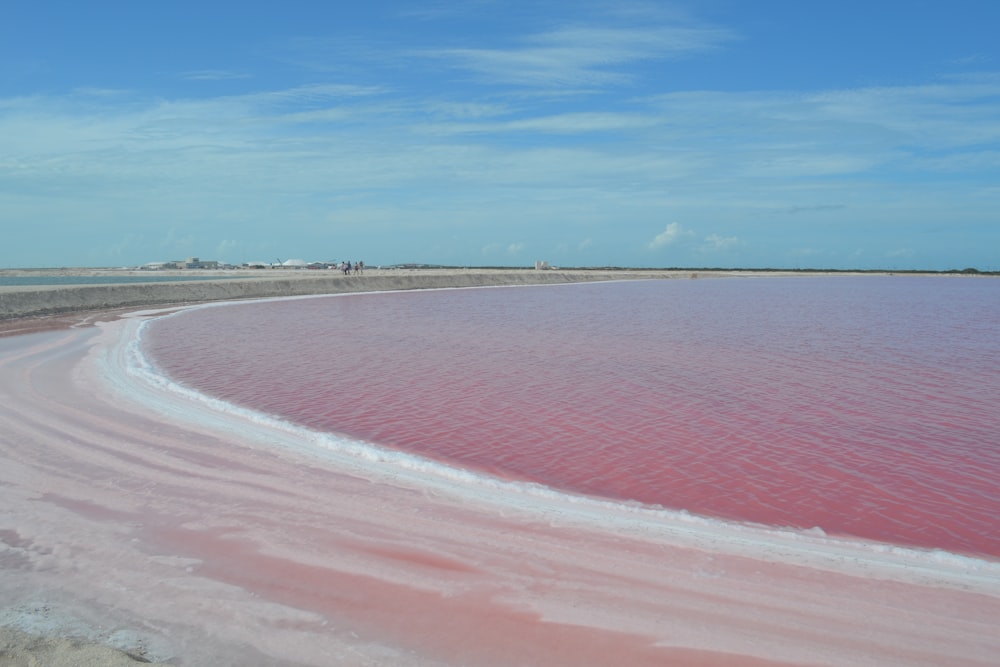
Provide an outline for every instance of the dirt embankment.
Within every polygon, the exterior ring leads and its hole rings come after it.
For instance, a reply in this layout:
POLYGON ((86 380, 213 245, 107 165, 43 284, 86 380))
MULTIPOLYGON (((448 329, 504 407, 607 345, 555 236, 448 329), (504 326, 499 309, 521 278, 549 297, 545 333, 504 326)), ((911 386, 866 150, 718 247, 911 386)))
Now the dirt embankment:
POLYGON ((383 270, 348 276, 333 272, 317 275, 311 272, 279 275, 256 275, 245 277, 206 277, 198 280, 71 285, 0 286, 0 321, 16 319, 61 316, 72 313, 238 299, 377 291, 489 286, 550 284, 623 279, 689 277, 686 273, 659 271, 557 271, 514 270, 506 271, 470 270, 383 270))
POLYGON ((676 277, 677 273, 663 272, 545 271, 471 271, 453 270, 420 272, 386 271, 362 275, 346 276, 339 274, 237 278, 194 280, 175 282, 158 282, 10 287, 0 288, 0 319, 97 310, 253 298, 358 292, 483 286, 550 284, 635 278, 676 277))

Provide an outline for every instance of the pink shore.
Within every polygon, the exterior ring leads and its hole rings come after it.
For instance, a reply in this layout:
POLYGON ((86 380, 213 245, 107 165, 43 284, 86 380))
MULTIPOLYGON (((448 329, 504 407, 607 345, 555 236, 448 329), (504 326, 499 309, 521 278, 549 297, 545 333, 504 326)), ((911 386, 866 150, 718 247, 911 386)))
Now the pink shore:
POLYGON ((747 527, 716 525, 635 508, 616 508, 497 485, 491 488, 401 468, 376 459, 327 448, 306 433, 220 411, 199 400, 164 389, 127 370, 128 341, 143 314, 100 325, 0 339, 0 626, 51 637, 73 636, 174 665, 671 665, 759 667, 770 665, 995 665, 1000 651, 1000 564, 970 559, 932 558, 747 527))

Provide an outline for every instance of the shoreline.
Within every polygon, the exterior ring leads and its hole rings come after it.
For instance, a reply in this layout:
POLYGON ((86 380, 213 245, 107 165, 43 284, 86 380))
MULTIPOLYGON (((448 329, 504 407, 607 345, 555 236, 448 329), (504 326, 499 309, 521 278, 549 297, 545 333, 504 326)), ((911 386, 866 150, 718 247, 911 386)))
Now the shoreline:
POLYGON ((472 287, 565 284, 625 280, 689 279, 729 277, 888 276, 892 275, 970 277, 964 274, 923 272, 758 270, 618 269, 543 269, 394 268, 390 269, 366 269, 364 274, 345 275, 335 270, 182 270, 152 271, 116 269, 0 269, 0 278, 45 277, 59 279, 86 278, 105 279, 109 282, 70 284, 0 285, 0 336, 61 327, 58 318, 81 313, 94 313, 150 307, 182 306, 213 301, 312 295, 472 287), (122 277, 145 280, 114 282, 122 277), (40 320, 25 327, 24 320, 40 320), (10 325, 11 320, 22 320, 19 326, 10 325))

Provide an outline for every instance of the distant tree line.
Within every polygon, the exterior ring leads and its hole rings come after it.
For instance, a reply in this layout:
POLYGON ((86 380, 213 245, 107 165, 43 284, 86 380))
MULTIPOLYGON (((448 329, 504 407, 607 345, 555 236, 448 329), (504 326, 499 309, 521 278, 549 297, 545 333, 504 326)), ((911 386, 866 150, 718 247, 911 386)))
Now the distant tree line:
MULTIPOLYGON (((844 269, 822 268, 778 268, 774 267, 752 268, 701 267, 630 267, 608 265, 604 266, 566 266, 550 267, 554 270, 589 271, 652 271, 760 273, 774 272, 789 273, 829 273, 872 274, 939 274, 943 275, 954 274, 983 275, 993 276, 1000 275, 1000 271, 982 271, 973 267, 962 269, 938 270, 912 269, 844 269)), ((502 266, 482 265, 484 266, 407 263, 385 266, 381 268, 414 269, 469 269, 510 271, 525 270, 534 270, 534 266, 502 266)))

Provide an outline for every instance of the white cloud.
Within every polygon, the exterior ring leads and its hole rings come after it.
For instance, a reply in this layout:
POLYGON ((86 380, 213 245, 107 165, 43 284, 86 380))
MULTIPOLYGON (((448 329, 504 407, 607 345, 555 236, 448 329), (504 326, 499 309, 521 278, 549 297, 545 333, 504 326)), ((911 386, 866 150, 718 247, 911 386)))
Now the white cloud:
POLYGON ((739 240, 736 236, 724 237, 713 233, 705 238, 705 242, 703 246, 703 250, 714 251, 719 251, 726 250, 738 245, 739 240))
POLYGON ((525 246, 524 242, 510 243, 507 248, 507 253, 513 255, 520 254, 524 250, 525 246))
POLYGON ((685 237, 693 236, 694 232, 684 229, 678 222, 671 222, 666 227, 663 232, 657 235, 648 245, 649 249, 656 250, 672 244, 685 237))

